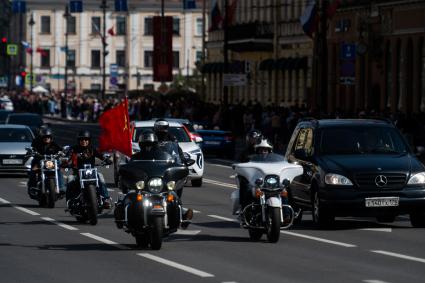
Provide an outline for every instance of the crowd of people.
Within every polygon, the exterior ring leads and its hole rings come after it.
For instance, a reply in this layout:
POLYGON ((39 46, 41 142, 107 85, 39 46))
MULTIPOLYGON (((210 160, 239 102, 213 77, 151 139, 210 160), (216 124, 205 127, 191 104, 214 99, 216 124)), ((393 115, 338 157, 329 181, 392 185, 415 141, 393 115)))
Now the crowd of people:
MULTIPOLYGON (((304 117, 327 118, 358 118, 375 117, 386 118, 394 122, 406 137, 412 146, 425 145, 425 113, 408 113, 384 111, 379 112, 372 109, 364 110, 360 109, 353 113, 349 113, 338 110, 332 113, 322 113, 303 107, 294 106, 288 107, 283 104, 277 105, 263 105, 257 101, 242 101, 231 104, 216 104, 204 102, 196 96, 180 95, 160 95, 156 96, 140 96, 128 99, 130 120, 148 120, 161 117, 168 118, 186 118, 196 123, 207 127, 232 131, 235 137, 243 137, 252 129, 259 129, 274 145, 275 151, 282 152, 287 144, 294 128, 300 119, 304 117)), ((67 96, 57 93, 52 93, 48 95, 26 95, 14 92, 7 93, 13 102, 16 111, 27 111, 49 116, 56 116, 66 119, 96 122, 102 112, 119 103, 121 99, 115 98, 100 99, 88 96, 67 96)))

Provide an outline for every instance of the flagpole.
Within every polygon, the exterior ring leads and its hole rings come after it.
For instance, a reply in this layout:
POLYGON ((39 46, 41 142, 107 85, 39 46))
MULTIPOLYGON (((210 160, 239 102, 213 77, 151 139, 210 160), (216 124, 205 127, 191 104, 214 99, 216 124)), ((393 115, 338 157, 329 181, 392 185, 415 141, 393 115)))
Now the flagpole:
POLYGON ((68 76, 67 78, 68 72, 68 66, 67 62, 68 58, 68 34, 69 16, 70 16, 68 4, 65 7, 65 12, 63 16, 64 16, 66 24, 65 33, 65 66, 64 83, 64 87, 65 95, 67 95, 68 91, 68 76))
MULTIPOLYGON (((29 75, 30 81, 30 94, 32 93, 33 85, 33 54, 34 50, 32 50, 30 60, 30 77, 29 75)), ((33 13, 31 13, 31 15, 30 19, 29 24, 31 28, 30 29, 31 37, 30 35, 31 41, 31 46, 33 49, 33 27, 35 23, 33 16, 33 13)), ((24 79, 24 87, 25 85, 25 77, 24 79)))
POLYGON ((102 31, 103 29, 102 42, 103 51, 102 58, 103 56, 102 73, 102 100, 105 99, 106 83, 106 54, 107 56, 106 49, 107 44, 106 41, 106 11, 107 7, 106 0, 102 0, 102 2, 100 8, 102 9, 103 15, 103 22, 102 31))

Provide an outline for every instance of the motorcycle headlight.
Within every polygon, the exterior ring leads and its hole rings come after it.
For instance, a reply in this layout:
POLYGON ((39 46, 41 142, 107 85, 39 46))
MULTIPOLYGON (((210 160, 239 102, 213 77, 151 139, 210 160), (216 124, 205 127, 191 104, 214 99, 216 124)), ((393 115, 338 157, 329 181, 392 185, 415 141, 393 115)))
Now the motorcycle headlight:
POLYGON ((139 190, 143 190, 145 186, 145 185, 144 181, 140 181, 136 182, 136 188, 139 190))
POLYGON ((325 177, 325 183, 329 185, 334 185, 347 186, 351 186, 354 184, 346 177, 341 175, 330 173, 332 174, 326 174, 325 177))
POLYGON ((49 160, 45 162, 45 168, 50 169, 54 169, 55 166, 53 161, 52 161, 49 160))
POLYGON ((275 188, 279 186, 279 180, 277 176, 270 176, 266 177, 264 181, 266 187, 267 186, 269 188, 275 188))
POLYGON ((148 184, 148 188, 150 192, 155 193, 160 193, 162 189, 163 185, 162 179, 160 178, 152 178, 149 182, 148 184))
POLYGON ((168 190, 172 191, 173 190, 174 190, 176 184, 175 181, 171 181, 167 183, 167 186, 168 190))
POLYGON ((411 176, 408 182, 408 185, 421 185, 425 184, 425 172, 422 172, 415 174, 411 176))

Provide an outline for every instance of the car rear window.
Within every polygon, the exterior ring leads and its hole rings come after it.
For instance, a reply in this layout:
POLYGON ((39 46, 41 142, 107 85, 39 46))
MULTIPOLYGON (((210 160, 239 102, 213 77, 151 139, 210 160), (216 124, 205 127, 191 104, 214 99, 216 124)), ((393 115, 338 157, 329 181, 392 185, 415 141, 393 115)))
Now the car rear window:
POLYGON ((408 152, 408 148, 397 129, 386 127, 367 127, 358 126, 354 127, 332 127, 321 129, 319 140, 320 143, 319 150, 321 154, 383 154, 390 153, 399 154, 408 152))
POLYGON ((32 140, 32 136, 29 130, 25 129, 24 129, 23 129, 2 128, 1 130, 0 128, 0 142, 31 142, 32 140))
MULTIPOLYGON (((183 127, 169 127, 169 133, 174 136, 175 136, 178 142, 191 142, 191 140, 187 133, 186 132, 183 127)), ((136 142, 138 141, 138 138, 143 132, 148 131, 153 131, 153 127, 137 127, 135 131, 133 137, 133 141, 136 142)))

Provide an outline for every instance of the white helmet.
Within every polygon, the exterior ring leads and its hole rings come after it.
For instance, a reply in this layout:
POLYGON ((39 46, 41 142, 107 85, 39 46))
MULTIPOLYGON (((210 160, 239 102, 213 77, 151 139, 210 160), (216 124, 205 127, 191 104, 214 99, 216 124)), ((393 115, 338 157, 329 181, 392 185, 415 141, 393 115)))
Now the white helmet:
POLYGON ((264 148, 270 151, 270 153, 273 149, 273 146, 271 145, 267 139, 261 139, 255 146, 255 148, 254 146, 256 153, 260 148, 264 148))

